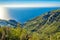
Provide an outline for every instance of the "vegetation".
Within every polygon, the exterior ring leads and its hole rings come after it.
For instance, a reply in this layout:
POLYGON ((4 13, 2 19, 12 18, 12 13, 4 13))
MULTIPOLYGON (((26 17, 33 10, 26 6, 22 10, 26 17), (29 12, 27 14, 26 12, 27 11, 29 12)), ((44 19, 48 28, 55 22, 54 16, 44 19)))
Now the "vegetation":
POLYGON ((17 23, 17 26, 15 27, 1 26, 0 27, 0 40, 60 40, 60 10, 56 10, 48 12, 47 13, 37 17, 33 19, 26 22, 23 26, 23 28, 21 24, 17 23))

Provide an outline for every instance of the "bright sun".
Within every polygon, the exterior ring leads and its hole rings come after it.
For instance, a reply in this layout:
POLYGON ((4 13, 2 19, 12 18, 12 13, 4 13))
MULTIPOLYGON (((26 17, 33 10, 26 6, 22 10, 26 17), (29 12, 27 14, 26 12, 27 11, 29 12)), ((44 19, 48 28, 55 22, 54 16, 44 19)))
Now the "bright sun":
POLYGON ((7 20, 8 19, 7 10, 2 6, 0 6, 0 19, 4 19, 7 20))

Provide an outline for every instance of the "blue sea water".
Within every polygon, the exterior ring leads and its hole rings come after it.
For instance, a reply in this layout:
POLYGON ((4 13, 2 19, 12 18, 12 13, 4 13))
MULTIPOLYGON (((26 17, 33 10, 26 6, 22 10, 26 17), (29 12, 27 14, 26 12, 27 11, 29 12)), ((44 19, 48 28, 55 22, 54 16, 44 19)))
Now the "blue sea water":
POLYGON ((10 17, 16 20, 21 23, 27 22, 26 21, 34 18, 40 15, 53 10, 60 9, 58 6, 58 8, 56 7, 53 7, 49 8, 8 8, 9 13, 10 17))

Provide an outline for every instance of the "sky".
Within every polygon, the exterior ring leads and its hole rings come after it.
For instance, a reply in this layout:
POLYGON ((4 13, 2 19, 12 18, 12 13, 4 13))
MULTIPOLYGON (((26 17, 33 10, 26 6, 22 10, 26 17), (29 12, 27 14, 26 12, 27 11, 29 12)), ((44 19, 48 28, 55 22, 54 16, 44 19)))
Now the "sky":
POLYGON ((0 0, 1 1, 60 1, 60 0, 0 0))
POLYGON ((21 23, 23 23, 38 16, 40 16, 40 15, 45 13, 46 12, 58 9, 60 9, 60 0, 16 0, 18 1, 14 0, 0 0, 0 18, 2 18, 6 19, 10 18, 15 20, 21 23), (2 11, 2 9, 3 9, 3 10, 2 11), (5 12, 5 13, 4 14, 4 12, 5 12), (9 18, 7 18, 7 17, 8 17, 9 18))

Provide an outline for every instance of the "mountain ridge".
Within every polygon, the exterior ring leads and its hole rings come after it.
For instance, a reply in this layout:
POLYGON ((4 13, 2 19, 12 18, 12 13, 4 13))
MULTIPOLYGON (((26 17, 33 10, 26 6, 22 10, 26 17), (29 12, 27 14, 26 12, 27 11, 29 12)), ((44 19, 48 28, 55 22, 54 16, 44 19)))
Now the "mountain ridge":
MULTIPOLYGON (((60 20, 60 14, 60 10, 52 10, 54 11, 50 11, 46 13, 41 15, 42 16, 39 16, 34 19, 27 22, 26 23, 24 26, 24 28, 28 29, 27 30, 31 29, 29 30, 33 30, 33 28, 36 32, 37 30, 36 29, 38 29, 42 27, 43 25, 48 24, 49 24, 49 25, 55 21, 57 21, 60 20), (58 15, 59 17, 57 17, 58 15), (58 18, 59 18, 59 19, 58 20, 58 18), (34 26, 33 27, 33 25, 34 25, 34 26)), ((60 22, 60 21, 59 21, 59 22, 60 22)))

